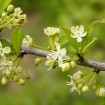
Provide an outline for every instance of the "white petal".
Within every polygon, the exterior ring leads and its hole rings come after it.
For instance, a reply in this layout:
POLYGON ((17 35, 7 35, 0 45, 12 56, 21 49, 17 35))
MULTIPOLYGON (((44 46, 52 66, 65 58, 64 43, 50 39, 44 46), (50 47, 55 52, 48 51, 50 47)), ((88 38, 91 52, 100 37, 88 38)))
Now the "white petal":
POLYGON ((81 42, 82 40, 82 38, 80 36, 78 39, 77 37, 77 42, 81 42))
POLYGON ((87 33, 86 31, 85 33, 81 35, 81 37, 85 37, 87 33))
POLYGON ((58 43, 56 43, 56 46, 57 52, 60 52, 60 44, 58 43))
POLYGON ((73 25, 71 28, 71 32, 74 33, 75 31, 75 27, 73 25))
POLYGON ((8 53, 6 54, 10 53, 11 50, 10 47, 7 47, 3 48, 3 53, 8 53))
POLYGON ((59 57, 58 60, 59 67, 61 67, 63 63, 63 61, 61 57, 59 57))
POLYGON ((76 36, 71 34, 72 39, 73 38, 76 38, 76 36))
POLYGON ((61 55, 64 55, 62 56, 66 55, 66 49, 64 48, 62 49, 61 50, 61 55))

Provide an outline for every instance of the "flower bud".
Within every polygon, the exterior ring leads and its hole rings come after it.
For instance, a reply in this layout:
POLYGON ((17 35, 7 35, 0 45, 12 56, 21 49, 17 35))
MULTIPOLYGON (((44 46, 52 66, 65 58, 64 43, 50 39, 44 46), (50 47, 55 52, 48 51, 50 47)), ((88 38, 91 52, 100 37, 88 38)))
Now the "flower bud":
POLYGON ((71 61, 71 63, 70 61, 71 67, 75 67, 77 65, 75 61, 71 61))
POLYGON ((61 65, 61 68, 63 72, 66 71, 68 71, 70 68, 70 64, 69 63, 65 63, 61 65))
POLYGON ((3 85, 6 85, 8 83, 8 79, 5 77, 3 77, 1 81, 2 86, 3 85))
POLYGON ((45 65, 52 65, 53 64, 53 60, 47 60, 45 63, 45 65))
POLYGON ((87 92, 89 90, 89 86, 87 85, 86 85, 82 87, 82 91, 85 92, 87 92))
POLYGON ((73 78, 77 83, 82 79, 83 75, 84 74, 80 71, 77 71, 77 72, 73 74, 73 78))
POLYGON ((11 3, 7 8, 7 12, 11 13, 14 9, 14 7, 11 3))
POLYGON ((18 82, 19 78, 17 75, 14 75, 13 80, 14 82, 18 82))
POLYGON ((37 65, 43 61, 43 58, 36 58, 35 63, 34 61, 35 66, 39 66, 37 65))
POLYGON ((24 85, 25 83, 24 79, 19 79, 18 83, 21 85, 24 85))
POLYGON ((77 86, 78 89, 83 89, 81 88, 85 85, 83 83, 79 83, 77 86))
POLYGON ((30 79, 30 75, 28 73, 26 76, 26 79, 30 79))

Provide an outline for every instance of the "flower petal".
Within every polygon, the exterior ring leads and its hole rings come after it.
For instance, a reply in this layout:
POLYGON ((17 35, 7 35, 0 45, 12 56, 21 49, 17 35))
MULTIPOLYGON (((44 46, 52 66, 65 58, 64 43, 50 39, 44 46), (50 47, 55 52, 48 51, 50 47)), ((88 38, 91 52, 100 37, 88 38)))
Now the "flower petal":
POLYGON ((3 48, 3 53, 7 53, 6 54, 10 53, 11 50, 10 47, 7 47, 3 48))

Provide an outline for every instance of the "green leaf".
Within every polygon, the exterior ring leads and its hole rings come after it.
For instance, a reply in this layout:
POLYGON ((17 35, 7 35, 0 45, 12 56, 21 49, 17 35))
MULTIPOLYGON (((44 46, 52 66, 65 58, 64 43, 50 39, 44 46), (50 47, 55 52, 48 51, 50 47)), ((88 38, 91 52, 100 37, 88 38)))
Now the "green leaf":
POLYGON ((20 48, 24 37, 24 33, 22 29, 23 28, 17 27, 19 28, 15 28, 12 33, 10 38, 12 46, 13 46, 14 50, 18 53, 20 52, 20 48))
POLYGON ((61 27, 64 32, 66 37, 68 41, 73 47, 77 49, 77 43, 75 39, 71 37, 71 33, 70 30, 63 27, 61 27))
POLYGON ((0 39, 0 41, 2 44, 3 48, 6 47, 10 47, 11 48, 11 52, 8 54, 6 54, 6 56, 10 56, 9 57, 14 55, 15 54, 16 54, 14 51, 13 47, 9 41, 9 40, 4 39, 0 39))
POLYGON ((85 38, 84 36, 82 43, 81 44, 83 49, 88 43, 89 43, 92 37, 91 35, 94 27, 94 23, 90 23, 92 24, 88 25, 87 29, 85 30, 87 30, 87 34, 85 38))
POLYGON ((67 40, 66 36, 63 35, 58 41, 58 44, 59 42, 61 46, 62 46, 69 41, 67 40))
POLYGON ((12 0, 0 0, 0 15, 4 10, 8 5, 9 5, 12 0))

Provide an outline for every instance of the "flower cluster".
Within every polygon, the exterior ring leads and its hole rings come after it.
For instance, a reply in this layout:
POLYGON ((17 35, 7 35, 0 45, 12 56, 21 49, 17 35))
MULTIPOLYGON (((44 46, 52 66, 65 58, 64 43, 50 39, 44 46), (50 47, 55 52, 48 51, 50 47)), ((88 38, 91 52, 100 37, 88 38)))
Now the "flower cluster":
POLYGON ((14 8, 14 6, 10 4, 7 8, 7 10, 2 13, 0 20, 0 29, 5 28, 5 27, 12 28, 14 26, 22 25, 23 24, 27 22, 26 15, 27 14, 22 14, 22 11, 20 7, 16 8, 14 8))
POLYGON ((49 36, 56 35, 60 33, 60 29, 55 27, 46 27, 48 28, 44 28, 44 33, 49 36))
POLYGON ((69 76, 71 80, 70 82, 67 82, 67 85, 72 86, 71 88, 71 92, 74 92, 72 91, 77 90, 80 95, 80 91, 85 92, 87 92, 89 90, 90 86, 90 85, 93 81, 95 74, 94 73, 90 73, 89 71, 89 73, 85 73, 85 74, 81 71, 80 70, 78 71, 71 76, 70 74, 69 76), (87 80, 90 79, 90 81, 87 80))
POLYGON ((19 79, 19 75, 23 72, 23 70, 20 66, 19 68, 19 65, 16 65, 20 62, 16 62, 18 63, 15 65, 14 64, 16 60, 14 62, 13 59, 9 58, 6 57, 6 54, 9 54, 11 51, 10 47, 4 47, 3 49, 2 44, 0 41, 0 71, 2 72, 3 76, 2 80, 1 81, 2 84, 4 85, 8 83, 8 80, 12 81, 10 80, 12 80, 16 82, 18 82, 18 83, 23 85, 25 83, 24 79, 20 78, 19 79))

